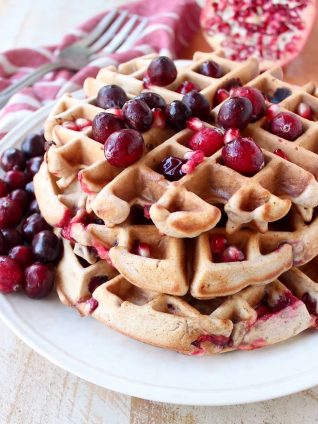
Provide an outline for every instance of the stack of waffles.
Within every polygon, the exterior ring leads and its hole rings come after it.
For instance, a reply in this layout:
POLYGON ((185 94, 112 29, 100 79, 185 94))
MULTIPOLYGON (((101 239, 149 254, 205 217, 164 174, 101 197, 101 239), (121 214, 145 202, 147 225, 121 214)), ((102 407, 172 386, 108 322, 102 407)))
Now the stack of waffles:
POLYGON ((273 69, 260 74, 255 59, 240 64, 228 60, 220 53, 196 53, 190 65, 178 69, 177 77, 171 84, 164 87, 144 85, 143 79, 154 56, 144 56, 121 65, 102 69, 95 79, 89 77, 84 84, 85 98, 78 99, 66 94, 57 102, 45 124, 45 136, 48 146, 45 160, 35 178, 35 191, 42 214, 63 238, 64 255, 57 269, 56 284, 58 294, 62 302, 128 336, 147 343, 191 355, 220 353, 232 350, 247 350, 261 347, 288 339, 307 329, 318 327, 318 256, 318 182, 318 122, 300 117, 304 131, 295 141, 288 141, 271 133, 265 116, 246 126, 242 134, 253 138, 261 148, 265 159, 265 166, 252 176, 243 175, 223 163, 220 148, 176 181, 170 181, 158 170, 165 157, 189 158, 189 140, 193 134, 193 120, 185 129, 177 130, 156 121, 143 135, 145 146, 143 156, 130 166, 123 168, 114 167, 104 156, 104 145, 94 140, 91 124, 97 114, 106 111, 97 106, 96 97, 102 87, 114 84, 124 89, 130 100, 146 90, 159 94, 168 104, 183 97, 176 89, 186 81, 196 85, 212 106, 205 128, 217 127, 217 116, 222 103, 218 98, 219 90, 239 80, 241 85, 258 88, 270 101, 279 93, 285 93, 279 104, 280 111, 296 112, 300 102, 309 105, 314 115, 318 117, 318 94, 314 84, 298 87, 283 82, 281 69, 273 69), (224 261, 212 245, 219 239, 242 255, 236 260, 224 261), (223 76, 214 78, 199 74, 198 69, 206 60, 212 60, 223 68, 223 76))

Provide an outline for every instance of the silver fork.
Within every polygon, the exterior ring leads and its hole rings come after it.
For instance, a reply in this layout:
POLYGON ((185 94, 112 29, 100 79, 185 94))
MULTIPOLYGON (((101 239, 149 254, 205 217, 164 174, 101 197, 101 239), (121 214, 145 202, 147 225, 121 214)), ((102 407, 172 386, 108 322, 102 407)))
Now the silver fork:
POLYGON ((106 53, 112 53, 118 50, 122 51, 131 46, 136 39, 146 27, 148 20, 147 18, 141 18, 136 15, 130 15, 125 11, 120 12, 113 10, 102 19, 93 31, 81 40, 58 52, 54 61, 50 63, 45 64, 17 82, 1 92, 0 97, 0 108, 3 107, 12 95, 19 90, 34 83, 47 73, 54 70, 63 68, 73 70, 78 70, 85 66, 102 49, 106 53), (122 26, 123 23, 128 16, 129 18, 126 23, 122 26), (138 26, 134 27, 139 19, 138 26))

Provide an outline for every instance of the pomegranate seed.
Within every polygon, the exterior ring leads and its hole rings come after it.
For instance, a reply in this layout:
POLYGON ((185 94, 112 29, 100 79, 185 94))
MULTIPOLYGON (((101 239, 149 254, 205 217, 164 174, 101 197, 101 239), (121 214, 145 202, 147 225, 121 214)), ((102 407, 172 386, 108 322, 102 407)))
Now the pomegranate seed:
POLYGON ((123 113, 122 109, 116 108, 109 108, 105 110, 105 112, 111 114, 115 115, 120 118, 123 119, 123 113))
POLYGON ((223 262, 232 262, 243 261, 245 260, 245 256, 242 250, 241 250, 234 246, 228 246, 223 252, 221 256, 223 262))
POLYGON ((250 100, 244 97, 231 97, 222 104, 219 110, 217 120, 219 125, 226 129, 231 128, 237 128, 243 130, 247 126, 251 119, 253 110, 252 104, 250 100))
POLYGON ((193 152, 191 151, 185 153, 184 158, 187 160, 191 160, 198 164, 202 163, 204 160, 205 155, 203 151, 199 150, 197 150, 193 152))
POLYGON ((226 100, 230 96, 229 91, 223 88, 219 88, 216 93, 216 103, 219 104, 226 100))
POLYGON ((198 163, 197 162, 193 160, 190 160, 181 166, 181 170, 183 174, 188 174, 193 173, 195 169, 198 165, 198 163))
POLYGON ((199 118, 192 117, 188 119, 186 123, 187 128, 188 128, 193 131, 198 131, 203 128, 204 128, 204 124, 203 123, 199 118))
POLYGON ((266 111, 266 117, 267 121, 269 121, 273 120, 275 116, 276 116, 280 113, 280 109, 278 105, 271 105, 266 111))
POLYGON ((234 128, 231 128, 227 129, 224 135, 224 144, 228 143, 236 138, 240 137, 240 131, 238 129, 234 128))
POLYGON ((220 129, 216 128, 203 128, 195 133, 190 139, 188 145, 193 150, 198 150, 203 151, 205 156, 210 156, 223 147, 224 143, 224 135, 220 129))
POLYGON ((148 219, 151 219, 150 214, 150 209, 151 205, 144 205, 144 217, 148 219))
POLYGON ((97 106, 104 109, 115 108, 121 108, 128 99, 126 93, 122 88, 117 85, 107 85, 101 88, 98 92, 96 102, 97 106))
POLYGON ((233 96, 243 97, 248 99, 251 101, 253 109, 252 116, 251 118, 253 122, 257 120, 264 115, 265 107, 265 100, 263 95, 257 88, 251 87, 233 87, 230 91, 230 95, 233 96))
POLYGON ((149 244, 145 243, 140 243, 140 241, 137 245, 135 250, 137 255, 144 257, 149 258, 151 257, 150 248, 149 244))
POLYGON ((85 308, 87 312, 87 313, 91 314, 96 310, 99 305, 99 303, 96 299, 92 298, 91 298, 85 301, 85 308))
POLYGON ((84 118, 77 118, 75 121, 76 126, 77 126, 79 131, 81 131, 87 128, 88 127, 92 126, 92 121, 89 120, 84 118))
POLYGON ((79 129, 75 122, 73 121, 64 121, 62 124, 63 127, 73 131, 79 131, 79 129))
POLYGON ((6 256, 0 256, 0 293, 6 294, 11 293, 18 290, 22 284, 24 279, 23 273, 18 262, 6 256))
POLYGON ((228 243, 227 238, 221 235, 214 235, 210 237, 210 244, 211 252, 215 254, 219 254, 223 252, 225 249, 228 243))
POLYGON ((214 78, 218 78, 223 77, 224 73, 221 66, 216 62, 212 60, 207 60, 201 64, 198 70, 198 74, 199 73, 206 76, 214 78))
POLYGON ((280 149, 276 149, 274 152, 274 154, 275 154, 286 160, 289 160, 287 155, 280 149))
POLYGON ((245 137, 239 137, 224 145, 222 152, 222 156, 224 164, 230 168, 234 169, 236 171, 246 175, 252 175, 261 170, 264 166, 264 156, 262 151, 259 146, 255 143, 253 139, 245 137))
POLYGON ((166 124, 166 117, 162 109, 158 108, 154 108, 152 109, 153 115, 153 124, 152 126, 156 128, 164 128, 166 124))
POLYGON ((115 132, 125 128, 125 124, 123 120, 112 114, 105 112, 101 112, 94 117, 92 124, 92 132, 94 140, 104 144, 110 135, 115 132))
POLYGON ((172 83, 176 79, 177 73, 177 69, 173 61, 169 58, 165 56, 161 56, 152 60, 152 61, 148 67, 147 72, 147 76, 149 79, 150 83, 156 85, 161 86, 165 86, 172 83))
POLYGON ((313 120, 313 111, 311 107, 307 104, 303 102, 302 102, 297 106, 296 113, 299 115, 304 118, 309 120, 313 120))
POLYGON ((273 118, 270 122, 270 132, 278 136, 286 139, 290 141, 296 140, 303 132, 303 128, 301 120, 295 115, 291 113, 287 112, 281 112, 273 118))
POLYGON ((142 155, 144 146, 144 141, 142 135, 138 132, 132 129, 122 129, 124 130, 117 131, 111 134, 108 138, 104 146, 104 150, 105 156, 108 162, 112 165, 116 167, 126 167, 131 165, 140 159, 142 155))
POLYGON ((183 81, 181 85, 178 87, 176 91, 181 94, 184 95, 194 90, 195 91, 200 91, 200 89, 196 84, 189 81, 183 81))

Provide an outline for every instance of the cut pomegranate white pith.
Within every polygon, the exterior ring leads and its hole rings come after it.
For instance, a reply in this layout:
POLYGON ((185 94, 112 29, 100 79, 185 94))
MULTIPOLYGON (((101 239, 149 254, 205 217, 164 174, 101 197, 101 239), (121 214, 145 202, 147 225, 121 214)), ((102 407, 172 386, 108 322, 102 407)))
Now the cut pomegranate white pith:
POLYGON ((307 40, 316 16, 315 2, 311 0, 297 0, 293 1, 283 0, 261 0, 253 2, 249 0, 218 0, 207 1, 201 15, 201 25, 208 41, 214 49, 221 49, 225 52, 225 56, 233 60, 240 61, 252 56, 260 60, 262 70, 278 64, 283 65, 289 62, 299 54, 307 40))

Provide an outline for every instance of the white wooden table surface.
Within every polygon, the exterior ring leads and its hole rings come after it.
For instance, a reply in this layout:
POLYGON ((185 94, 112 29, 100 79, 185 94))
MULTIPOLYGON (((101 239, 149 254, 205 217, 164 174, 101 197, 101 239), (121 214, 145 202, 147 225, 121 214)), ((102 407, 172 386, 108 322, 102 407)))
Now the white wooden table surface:
MULTIPOLYGON (((318 423, 318 387, 298 394, 275 400, 248 405, 240 405, 228 407, 208 407, 176 406, 151 402, 115 393, 86 382, 54 366, 34 352, 23 343, 0 321, 0 424, 65 424, 69 423, 84 424, 168 424, 172 423, 181 424, 244 424, 297 424, 301 422, 305 424, 318 423)), ((128 2, 124 0, 44 0, 0 0, 0 49, 5 50, 14 47, 38 45, 39 41, 43 45, 54 44, 66 30, 98 12, 128 2)))

